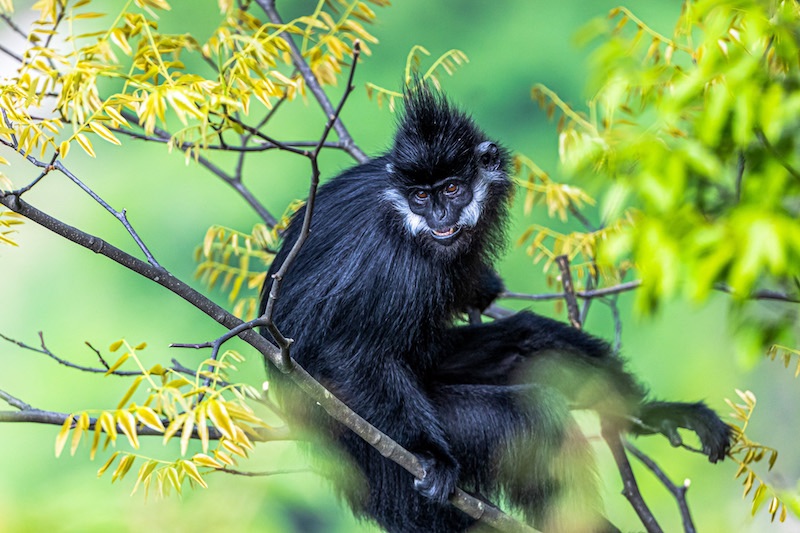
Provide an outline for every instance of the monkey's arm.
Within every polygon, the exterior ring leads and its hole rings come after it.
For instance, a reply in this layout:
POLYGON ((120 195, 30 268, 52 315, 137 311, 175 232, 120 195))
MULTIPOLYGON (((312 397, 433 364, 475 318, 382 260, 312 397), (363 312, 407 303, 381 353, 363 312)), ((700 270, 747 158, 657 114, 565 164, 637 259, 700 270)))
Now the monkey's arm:
POLYGON ((713 463, 723 458, 729 446, 731 435, 730 428, 710 409, 702 403, 650 402, 646 401, 646 391, 624 367, 623 361, 615 355, 607 343, 569 325, 528 312, 522 312, 507 318, 489 323, 448 329, 448 352, 437 369, 436 379, 445 383, 476 383, 507 384, 525 382, 539 382, 558 389, 578 408, 592 407, 604 418, 616 420, 636 434, 663 433, 674 446, 681 443, 677 428, 682 427, 694 431, 700 439, 704 452, 713 463), (642 423, 630 425, 624 420, 630 416, 642 423))
POLYGON ((481 312, 488 308, 505 289, 503 281, 494 269, 486 265, 480 274, 472 300, 469 305, 481 312))
POLYGON ((452 454, 434 407, 413 374, 402 361, 387 358, 376 363, 381 368, 377 374, 375 365, 360 365, 347 369, 348 376, 341 375, 331 379, 338 384, 334 392, 350 407, 402 446, 416 455, 422 464, 425 474, 423 478, 414 481, 415 488, 424 495, 442 504, 446 503, 455 488, 459 473, 458 463, 452 454))

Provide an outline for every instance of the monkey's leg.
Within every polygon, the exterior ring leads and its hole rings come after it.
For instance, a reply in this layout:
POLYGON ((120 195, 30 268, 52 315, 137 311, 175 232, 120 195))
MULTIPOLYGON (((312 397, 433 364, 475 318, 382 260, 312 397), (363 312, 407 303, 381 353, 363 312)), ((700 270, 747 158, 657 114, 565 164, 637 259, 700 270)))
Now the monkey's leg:
POLYGON ((488 323, 448 329, 447 353, 437 370, 437 378, 446 383, 480 383, 499 384, 527 382, 544 383, 562 392, 575 408, 593 408, 605 418, 619 419, 621 427, 629 426, 632 432, 642 434, 658 432, 667 436, 674 445, 680 444, 679 427, 690 429, 698 435, 703 451, 712 462, 722 459, 730 446, 731 430, 714 412, 702 403, 652 402, 646 400, 646 391, 624 367, 624 363, 605 342, 566 324, 528 312, 522 312, 508 318, 488 323), (630 425, 624 421, 630 417, 642 423, 630 425))
POLYGON ((461 465, 459 484, 467 490, 493 498, 502 494, 542 531, 579 532, 617 531, 602 516, 593 456, 587 441, 573 420, 566 402, 559 392, 541 385, 443 385, 432 390, 432 400, 438 409, 452 452, 461 465))

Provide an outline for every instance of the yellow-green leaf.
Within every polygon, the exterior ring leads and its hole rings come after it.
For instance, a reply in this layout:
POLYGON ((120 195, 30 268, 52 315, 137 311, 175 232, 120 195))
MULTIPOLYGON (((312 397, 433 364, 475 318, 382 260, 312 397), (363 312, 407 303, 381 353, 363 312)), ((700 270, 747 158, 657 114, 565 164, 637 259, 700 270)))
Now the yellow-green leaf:
POLYGON ((192 436, 192 432, 194 427, 195 417, 195 413, 192 411, 188 412, 182 427, 182 431, 180 441, 181 455, 185 456, 187 452, 189 442, 192 436))
POLYGON ((172 487, 174 487, 179 494, 181 493, 181 485, 180 480, 177 469, 174 467, 169 467, 164 470, 166 470, 166 474, 167 479, 172 487))
POLYGON ((115 442, 117 434, 116 426, 113 415, 107 411, 103 411, 98 418, 98 423, 106 434, 108 435, 112 442, 115 442))
POLYGON ((128 390, 117 405, 117 409, 122 409, 126 405, 133 395, 144 378, 144 376, 137 376, 133 381, 132 385, 130 386, 128 390))
POLYGON ((120 462, 118 466, 112 475, 112 483, 119 479, 122 479, 127 473, 129 471, 135 460, 135 456, 131 455, 126 455, 120 462))
POLYGON ((197 464, 197 465, 216 469, 220 469, 224 468, 224 465, 215 459, 211 457, 206 454, 199 453, 192 456, 192 461, 197 464))
POLYGON ((143 482, 147 482, 154 469, 158 466, 158 462, 154 460, 151 460, 144 463, 140 468, 138 473, 136 482, 132 491, 131 494, 132 495, 136 492, 139 486, 143 482))
POLYGON ((104 375, 107 376, 111 374, 117 370, 129 357, 131 355, 127 352, 121 356, 115 363, 111 365, 104 375))
POLYGON ((59 457, 66 443, 68 436, 70 430, 74 419, 74 415, 69 415, 65 420, 56 438, 55 445, 55 453, 56 457, 59 457))
POLYGON ((138 437, 136 429, 136 421, 134 415, 130 412, 126 410, 118 410, 116 413, 116 420, 122 431, 126 436, 134 449, 138 449, 139 447, 138 437))
POLYGON ((163 424, 156 412, 151 408, 146 406, 136 407, 136 418, 144 425, 158 431, 162 432, 166 431, 163 424))
POLYGON ((98 470, 97 476, 100 477, 104 474, 107 469, 111 466, 119 454, 119 452, 114 452, 104 465, 98 470))
POLYGON ((74 456, 78 446, 83 433, 89 426, 89 417, 87 412, 83 412, 78 419, 73 430, 73 434, 71 443, 70 454, 74 456))
POLYGON ((115 352, 123 345, 124 341, 124 340, 121 339, 114 342, 110 345, 109 349, 111 352, 115 352))
POLYGON ((194 463, 190 461, 184 460, 180 460, 179 463, 186 474, 190 478, 195 481, 199 484, 204 488, 208 488, 208 486, 201 476, 194 463))
POLYGON ((224 403, 215 399, 207 401, 207 413, 212 422, 227 439, 235 439, 235 433, 234 424, 230 417, 224 404, 224 403))
POLYGON ((87 154, 93 158, 97 157, 96 156, 90 140, 84 134, 80 133, 76 135, 76 139, 79 144, 87 154))

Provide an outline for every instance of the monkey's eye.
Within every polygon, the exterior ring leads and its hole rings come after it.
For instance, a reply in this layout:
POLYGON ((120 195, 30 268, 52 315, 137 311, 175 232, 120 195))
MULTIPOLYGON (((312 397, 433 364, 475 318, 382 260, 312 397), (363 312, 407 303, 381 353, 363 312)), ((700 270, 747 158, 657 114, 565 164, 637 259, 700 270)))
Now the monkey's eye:
POLYGON ((445 192, 448 194, 454 194, 458 192, 459 188, 458 184, 451 182, 452 183, 448 183, 445 187, 445 192))
POLYGON ((414 193, 415 198, 418 200, 425 200, 429 197, 429 193, 423 190, 419 190, 414 193))

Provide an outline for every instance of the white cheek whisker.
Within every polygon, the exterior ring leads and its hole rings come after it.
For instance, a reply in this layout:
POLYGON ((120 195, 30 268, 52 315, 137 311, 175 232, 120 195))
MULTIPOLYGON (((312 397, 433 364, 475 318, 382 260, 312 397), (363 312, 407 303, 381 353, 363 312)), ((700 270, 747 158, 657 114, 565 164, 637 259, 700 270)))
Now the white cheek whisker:
POLYGON ((401 215, 405 227, 413 237, 424 231, 431 231, 426 221, 423 217, 412 212, 409 207, 407 199, 398 191, 394 189, 389 189, 381 194, 382 199, 390 203, 395 210, 401 215))

